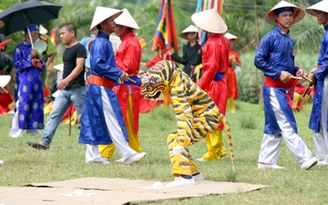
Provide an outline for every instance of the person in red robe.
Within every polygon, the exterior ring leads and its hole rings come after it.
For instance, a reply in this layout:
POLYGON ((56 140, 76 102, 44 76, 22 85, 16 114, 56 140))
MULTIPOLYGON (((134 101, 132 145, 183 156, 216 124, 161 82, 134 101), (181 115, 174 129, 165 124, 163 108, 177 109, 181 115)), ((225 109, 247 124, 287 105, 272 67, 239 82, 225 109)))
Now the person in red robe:
MULTIPOLYGON (((227 100, 227 87, 225 75, 228 69, 229 57, 230 43, 228 39, 222 34, 227 31, 227 26, 215 8, 205 11, 193 14, 191 18, 194 23, 208 33, 208 39, 203 50, 203 55, 202 59, 203 69, 202 77, 197 82, 198 86, 208 93, 218 107, 220 112, 225 116, 227 100)), ((222 141, 222 133, 223 125, 221 121, 217 130, 205 138, 208 150, 198 161, 207 161, 220 160, 222 156, 226 155, 226 150, 222 141)))
POLYGON ((234 70, 236 66, 241 66, 241 61, 240 59, 237 51, 233 50, 233 45, 239 40, 238 37, 232 34, 226 32, 225 36, 230 42, 229 61, 229 66, 226 74, 227 88, 227 110, 232 113, 236 113, 236 109, 234 103, 234 99, 238 99, 238 86, 237 81, 236 74, 234 70))
MULTIPOLYGON (((128 74, 130 78, 137 77, 139 73, 139 69, 141 60, 142 50, 138 39, 135 33, 134 34, 134 29, 139 29, 139 27, 127 9, 123 9, 123 13, 115 19, 116 27, 116 32, 122 41, 116 53, 115 59, 117 67, 128 74)), ((117 95, 124 119, 127 130, 129 142, 130 147, 137 152, 140 153, 142 152, 138 137, 139 119, 139 103, 141 96, 141 89, 140 85, 128 83, 129 84, 121 84, 114 87, 113 90, 117 95)), ((115 148, 114 143, 109 145, 100 145, 99 149, 101 156, 107 158, 111 158, 114 152, 115 148)), ((123 162, 121 159, 116 162, 123 162)))

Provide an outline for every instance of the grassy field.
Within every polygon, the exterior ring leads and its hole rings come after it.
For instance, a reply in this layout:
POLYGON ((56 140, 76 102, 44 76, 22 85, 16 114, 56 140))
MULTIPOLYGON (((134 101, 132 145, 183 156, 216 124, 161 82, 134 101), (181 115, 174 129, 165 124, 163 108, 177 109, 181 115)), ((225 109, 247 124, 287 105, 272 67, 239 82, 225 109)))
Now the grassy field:
MULTIPOLYGON (((140 115, 140 127, 139 136, 143 150, 148 153, 145 160, 136 164, 124 165, 113 163, 109 165, 95 164, 84 164, 85 145, 78 144, 79 129, 77 124, 72 127, 72 134, 68 137, 68 125, 59 125, 50 149, 46 151, 35 150, 27 146, 26 141, 39 141, 40 137, 33 137, 27 136, 19 138, 9 138, 8 134, 12 116, 0 116, 1 135, 0 142, 0 159, 5 160, 5 164, 0 167, 0 186, 22 186, 27 183, 57 181, 86 177, 100 177, 117 178, 140 179, 162 181, 171 181, 169 158, 166 146, 166 138, 176 125, 175 118, 171 109, 166 110, 162 107, 158 107, 154 111, 140 115)), ((161 202, 155 204, 189 204, 193 205, 204 204, 304 204, 327 204, 328 200, 327 196, 328 184, 327 186, 328 167, 318 166, 308 171, 300 170, 300 166, 283 142, 280 150, 279 165, 284 166, 285 170, 257 170, 257 163, 258 154, 262 136, 264 119, 263 112, 263 106, 236 101, 237 113, 233 114, 227 113, 227 118, 230 124, 233 138, 237 174, 235 178, 237 182, 268 185, 271 187, 252 192, 223 195, 215 195, 190 199, 161 202)), ((232 166, 229 157, 225 156, 221 161, 213 162, 196 162, 207 180, 218 181, 228 181, 231 175, 232 166)), ((304 111, 295 113, 298 124, 299 132, 311 151, 315 151, 311 133, 308 127, 310 105, 304 111)), ((206 151, 205 140, 192 146, 190 150, 193 157, 199 159, 206 151)), ((116 151, 112 161, 121 158, 116 151)))

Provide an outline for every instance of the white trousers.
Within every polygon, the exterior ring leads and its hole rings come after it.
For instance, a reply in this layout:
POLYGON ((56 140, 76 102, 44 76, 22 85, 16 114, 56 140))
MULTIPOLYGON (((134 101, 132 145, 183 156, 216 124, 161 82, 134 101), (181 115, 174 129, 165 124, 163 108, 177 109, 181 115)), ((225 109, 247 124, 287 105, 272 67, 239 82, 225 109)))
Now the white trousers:
POLYGON ((327 76, 324 81, 324 86, 323 91, 321 111, 320 122, 320 132, 316 134, 313 130, 313 137, 316 150, 316 157, 319 161, 320 160, 328 159, 328 139, 327 124, 327 120, 328 100, 328 76, 327 76))
MULTIPOLYGON (((107 94, 103 87, 101 87, 102 97, 102 101, 104 109, 104 114, 107 127, 109 132, 111 136, 111 139, 117 150, 121 155, 122 156, 122 160, 124 161, 130 157, 135 154, 137 154, 137 152, 130 147, 123 134, 121 127, 120 127, 114 112, 113 110, 107 94)), ((101 157, 99 152, 98 145, 90 145, 88 144, 86 148, 86 163, 94 161, 98 161, 101 157)))
POLYGON ((18 113, 19 101, 18 99, 16 103, 15 102, 16 108, 17 108, 12 120, 12 124, 10 129, 9 136, 15 138, 24 136, 23 135, 25 130, 26 130, 27 135, 41 135, 41 131, 40 129, 36 129, 30 130, 32 129, 20 129, 18 123, 19 111, 18 113))
POLYGON ((286 118, 280 107, 279 103, 276 97, 274 90, 271 87, 270 94, 270 104, 273 110, 279 126, 282 132, 275 134, 265 134, 263 135, 258 162, 265 164, 278 164, 278 159, 279 149, 282 138, 283 138, 286 144, 289 149, 293 154, 296 160, 301 164, 306 161, 312 158, 312 153, 307 147, 304 142, 299 135, 295 133, 292 127, 286 118))

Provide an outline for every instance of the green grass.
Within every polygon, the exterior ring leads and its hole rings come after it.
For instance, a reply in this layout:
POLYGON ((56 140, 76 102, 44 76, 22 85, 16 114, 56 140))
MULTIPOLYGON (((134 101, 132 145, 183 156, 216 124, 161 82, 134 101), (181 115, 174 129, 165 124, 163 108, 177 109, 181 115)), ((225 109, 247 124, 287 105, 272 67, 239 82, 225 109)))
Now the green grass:
MULTIPOLYGON (((0 159, 5 160, 5 164, 0 167, 0 186, 22 186, 29 183, 56 181, 87 177, 96 177, 119 178, 154 180, 163 182, 172 180, 168 152, 166 146, 166 137, 176 126, 175 118, 171 109, 165 110, 160 106, 156 110, 140 116, 140 127, 139 136, 143 151, 148 152, 144 161, 136 164, 124 165, 113 163, 109 165, 95 164, 84 164, 85 146, 78 143, 79 130, 77 125, 72 126, 72 135, 68 137, 68 125, 59 125, 50 149, 46 151, 35 150, 27 146, 26 141, 39 141, 40 137, 33 137, 27 136, 20 138, 9 138, 8 134, 12 116, 0 116, 1 131, 0 146, 0 159)), ((237 182, 267 185, 271 187, 252 192, 222 195, 214 195, 189 199, 160 202, 155 204, 189 204, 194 205, 225 204, 327 204, 326 194, 328 189, 327 181, 328 173, 328 167, 315 167, 308 171, 300 170, 300 166, 286 146, 284 141, 281 145, 279 160, 279 165, 284 166, 285 170, 257 170, 257 163, 258 154, 263 133, 264 118, 262 105, 250 104, 239 101, 235 101, 238 113, 226 115, 231 128, 236 162, 237 175, 233 174, 230 160, 228 156, 217 162, 196 162, 207 180, 218 181, 227 181, 232 178, 237 182), (252 129, 242 128, 240 124, 241 117, 252 115, 255 125, 252 129)), ((310 105, 303 111, 295 114, 298 123, 299 133, 302 137, 311 151, 315 151, 311 131, 307 128, 308 122, 310 105)), ((190 148, 190 152, 194 158, 201 157, 206 151, 205 141, 201 141, 190 148)), ((117 152, 113 156, 113 161, 120 158, 117 152)))

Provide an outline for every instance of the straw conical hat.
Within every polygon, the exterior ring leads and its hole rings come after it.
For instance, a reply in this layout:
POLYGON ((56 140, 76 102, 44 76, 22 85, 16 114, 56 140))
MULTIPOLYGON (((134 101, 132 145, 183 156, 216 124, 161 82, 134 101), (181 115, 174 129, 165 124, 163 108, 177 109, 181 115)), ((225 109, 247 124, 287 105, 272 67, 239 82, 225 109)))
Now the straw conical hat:
POLYGON ((213 33, 223 33, 227 31, 227 26, 219 14, 216 9, 209 9, 211 10, 207 10, 197 13, 193 14, 191 17, 192 21, 199 27, 204 30, 213 33))
POLYGON ((97 7, 94 14, 90 29, 90 32, 94 30, 96 26, 105 20, 111 17, 117 18, 123 11, 115 9, 105 7, 97 6, 97 7))
POLYGON ((282 0, 281 2, 280 2, 275 6, 268 12, 267 13, 264 18, 266 22, 270 24, 275 25, 277 24, 274 18, 275 14, 274 13, 275 10, 282 8, 286 8, 290 7, 294 8, 294 13, 293 11, 294 19, 294 23, 296 23, 300 21, 300 20, 304 18, 305 14, 305 12, 300 8, 292 4, 282 0))
POLYGON ((115 23, 122 26, 126 26, 130 28, 137 29, 139 29, 139 27, 135 20, 134 19, 126 8, 122 9, 123 13, 115 19, 115 23))
POLYGON ((65 64, 58 64, 52 67, 59 71, 63 71, 64 65, 65 64))
POLYGON ((45 35, 43 34, 47 34, 48 30, 41 25, 39 25, 39 33, 45 35))
POLYGON ((321 11, 327 13, 328 13, 328 0, 325 0, 321 1, 307 8, 306 11, 308 13, 311 15, 316 16, 315 11, 321 11))
POLYGON ((0 75, 0 85, 1 87, 5 87, 9 82, 11 78, 11 76, 9 75, 0 75))
POLYGON ((3 26, 4 28, 5 23, 1 21, 0 22, 0 30, 3 26))
POLYGON ((230 33, 226 33, 224 36, 228 39, 231 40, 237 40, 238 38, 238 37, 230 33))
POLYGON ((189 26, 183 30, 180 34, 180 38, 181 37, 185 39, 187 39, 187 33, 197 33, 198 31, 198 30, 195 26, 191 25, 189 26))

